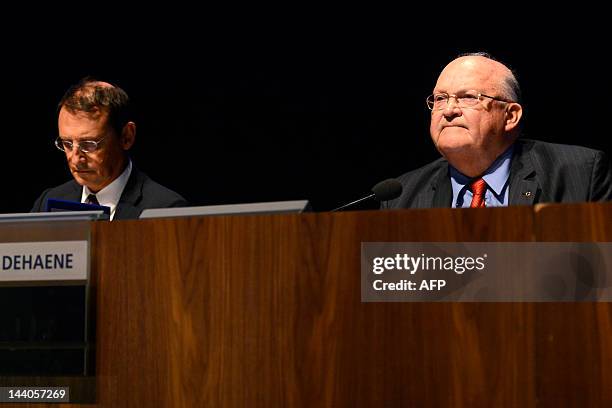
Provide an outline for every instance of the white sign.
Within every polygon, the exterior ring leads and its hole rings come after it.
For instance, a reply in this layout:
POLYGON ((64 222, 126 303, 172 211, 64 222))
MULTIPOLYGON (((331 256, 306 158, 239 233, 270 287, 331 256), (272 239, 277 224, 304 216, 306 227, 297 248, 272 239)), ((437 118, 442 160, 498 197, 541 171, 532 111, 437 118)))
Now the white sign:
POLYGON ((31 242, 9 243, 0 243, 0 282, 47 281, 83 281, 87 280, 88 262, 88 241, 76 241, 31 242))

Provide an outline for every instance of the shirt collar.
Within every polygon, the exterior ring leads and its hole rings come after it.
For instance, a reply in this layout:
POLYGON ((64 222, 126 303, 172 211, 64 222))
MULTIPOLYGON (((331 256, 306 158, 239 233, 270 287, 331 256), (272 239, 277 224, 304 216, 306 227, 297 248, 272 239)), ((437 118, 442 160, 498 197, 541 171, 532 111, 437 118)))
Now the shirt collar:
MULTIPOLYGON (((498 157, 484 173, 482 177, 487 184, 488 188, 492 190, 496 196, 501 196, 504 188, 508 180, 510 171, 510 163, 515 145, 511 145, 504 153, 498 157)), ((451 183, 454 197, 458 197, 473 179, 464 175, 452 166, 449 164, 451 183)))
MULTIPOLYGON (((110 207, 110 219, 112 220, 114 216, 116 208, 121 196, 130 176, 132 169, 131 160, 128 160, 128 164, 119 177, 118 177, 97 193, 95 195, 100 205, 110 207)), ((92 193, 87 186, 83 186, 81 202, 85 202, 88 196, 92 193)))

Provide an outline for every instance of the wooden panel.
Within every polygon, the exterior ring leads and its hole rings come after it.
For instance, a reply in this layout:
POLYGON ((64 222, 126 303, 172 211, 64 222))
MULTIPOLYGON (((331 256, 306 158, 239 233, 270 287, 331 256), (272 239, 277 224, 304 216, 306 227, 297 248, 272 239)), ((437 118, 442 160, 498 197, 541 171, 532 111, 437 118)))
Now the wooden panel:
POLYGON ((360 242, 365 241, 610 241, 610 204, 539 207, 535 217, 531 207, 469 210, 421 210, 280 216, 224 217, 115 222, 94 224, 96 287, 98 298, 98 407, 172 407, 355 406, 508 407, 609 406, 612 402, 612 312, 609 305, 599 303, 361 303, 359 285, 360 242))
MULTIPOLYGON (((558 303, 538 305, 536 321, 536 350, 538 374, 538 396, 542 404, 549 406, 574 406, 591 407, 612 406, 612 305, 608 303, 558 303)), ((612 242, 612 203, 595 203, 591 204, 556 205, 539 206, 535 211, 536 240, 551 242, 612 242)))
POLYGON ((424 404, 431 406, 534 406, 533 329, 531 308, 527 305, 360 303, 360 242, 365 241, 517 241, 531 239, 532 213, 530 208, 469 210, 398 211, 286 216, 223 217, 120 222, 96 225, 99 308, 99 365, 104 377, 116 379, 113 387, 100 380, 100 406, 232 407, 237 406, 388 406, 424 404))
POLYGON ((576 204, 567 205, 556 204, 540 205, 536 207, 535 216, 535 232, 537 241, 568 242, 612 242, 612 202, 606 203, 576 204))

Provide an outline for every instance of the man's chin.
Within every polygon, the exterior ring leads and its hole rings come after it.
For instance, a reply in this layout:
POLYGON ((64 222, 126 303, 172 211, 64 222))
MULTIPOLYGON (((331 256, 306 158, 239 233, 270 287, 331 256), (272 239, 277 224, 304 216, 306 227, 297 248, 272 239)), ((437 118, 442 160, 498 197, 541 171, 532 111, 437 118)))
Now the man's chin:
POLYGON ((86 176, 90 173, 79 173, 73 172, 72 174, 74 179, 78 184, 82 186, 86 186, 91 189, 93 188, 91 187, 95 187, 96 183, 93 182, 92 178, 86 176))
POLYGON ((450 155, 458 155, 467 153, 473 150, 473 146, 468 143, 463 143, 459 140, 448 141, 448 144, 445 140, 444 143, 438 143, 436 147, 440 153, 446 157, 450 155))
POLYGON ((87 181, 87 177, 83 177, 83 173, 72 172, 72 175, 75 180, 78 184, 82 185, 87 181))
POLYGON ((435 140, 436 147, 441 151, 446 150, 453 150, 469 148, 473 144, 473 140, 470 138, 465 129, 461 128, 451 127, 453 128, 445 128, 438 136, 437 140, 435 140))

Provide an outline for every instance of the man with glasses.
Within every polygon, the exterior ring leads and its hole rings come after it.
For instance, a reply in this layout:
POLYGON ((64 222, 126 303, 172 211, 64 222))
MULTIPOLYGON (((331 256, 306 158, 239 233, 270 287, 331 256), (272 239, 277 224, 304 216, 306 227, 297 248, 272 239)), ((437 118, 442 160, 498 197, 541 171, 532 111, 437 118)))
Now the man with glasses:
POLYGON ((462 55, 449 63, 441 72, 432 94, 425 100, 431 112, 430 135, 436 147, 443 157, 421 168, 398 177, 403 186, 402 195, 397 199, 384 203, 382 208, 485 207, 516 205, 529 205, 541 202, 575 202, 612 200, 612 172, 608 158, 603 152, 580 147, 547 143, 519 138, 519 125, 523 111, 520 101, 520 88, 513 71, 484 52, 462 55))
POLYGON ((32 212, 45 211, 47 199, 56 199, 83 202, 110 207, 110 219, 136 219, 145 208, 162 208, 188 205, 183 197, 153 181, 133 165, 127 153, 135 142, 136 126, 132 119, 128 95, 119 87, 90 78, 85 78, 68 90, 59 103, 58 125, 59 135, 55 142, 56 147, 65 154, 69 169, 74 179, 62 185, 45 190, 33 205, 32 212))

